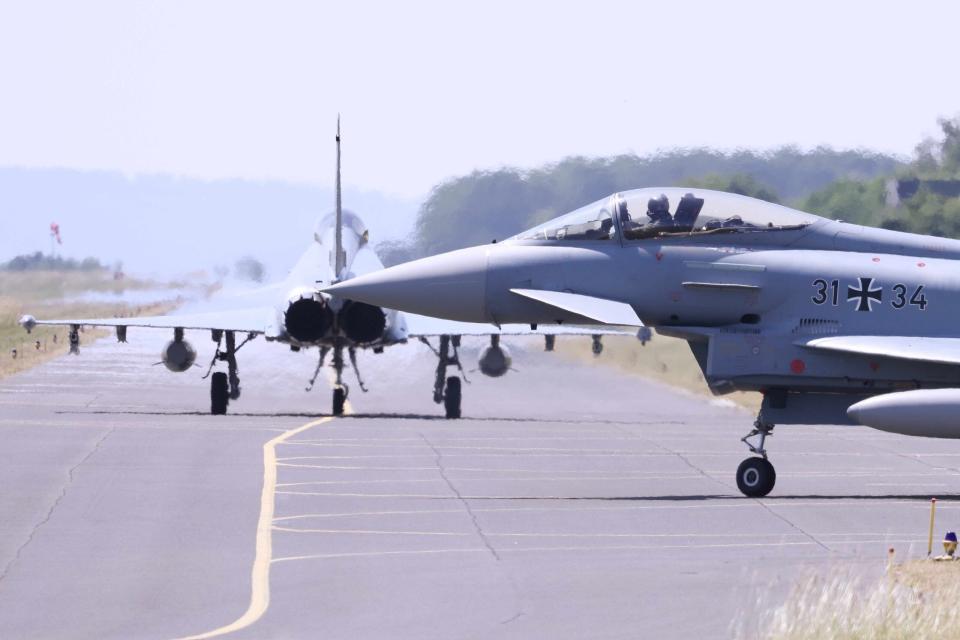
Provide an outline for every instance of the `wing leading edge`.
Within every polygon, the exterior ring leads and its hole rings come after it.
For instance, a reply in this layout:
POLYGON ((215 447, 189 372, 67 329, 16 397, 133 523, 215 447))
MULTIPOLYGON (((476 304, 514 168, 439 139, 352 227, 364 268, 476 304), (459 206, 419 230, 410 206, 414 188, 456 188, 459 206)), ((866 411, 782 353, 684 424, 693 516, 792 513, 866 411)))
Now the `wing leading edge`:
POLYGON ((68 326, 72 325, 113 327, 120 326, 128 327, 161 328, 204 330, 220 330, 262 334, 268 333, 276 313, 274 309, 267 307, 182 315, 104 318, 80 318, 32 320, 32 324, 41 325, 68 326))

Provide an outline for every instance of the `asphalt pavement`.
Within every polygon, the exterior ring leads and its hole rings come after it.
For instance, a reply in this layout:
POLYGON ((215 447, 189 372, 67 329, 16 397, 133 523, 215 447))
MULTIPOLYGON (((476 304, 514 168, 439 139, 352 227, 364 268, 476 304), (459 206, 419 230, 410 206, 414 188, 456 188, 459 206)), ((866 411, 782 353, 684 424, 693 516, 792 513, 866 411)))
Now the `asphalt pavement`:
MULTIPOLYGON (((165 335, 130 329, 129 345, 105 340, 0 384, 0 638, 168 638, 218 635, 241 638, 712 638, 750 632, 803 575, 838 565, 881 571, 890 546, 902 557, 925 555, 929 497, 939 496, 937 535, 960 524, 960 442, 906 438, 859 427, 778 427, 768 444, 779 484, 767 499, 744 499, 735 488, 734 469, 748 453, 741 441, 754 417, 723 400, 691 395, 605 366, 575 362, 542 351, 540 340, 513 341, 515 371, 497 380, 472 371, 480 342, 467 342, 463 420, 447 421, 431 399, 434 358, 424 345, 412 344, 360 357, 370 393, 362 393, 349 372, 351 416, 330 418, 330 388, 323 380, 309 393, 303 390, 315 366, 314 355, 255 340, 239 353, 243 395, 226 416, 208 416, 209 394, 202 367, 177 375, 156 364, 165 335)), ((202 364, 212 355, 212 342, 196 335, 202 364)))

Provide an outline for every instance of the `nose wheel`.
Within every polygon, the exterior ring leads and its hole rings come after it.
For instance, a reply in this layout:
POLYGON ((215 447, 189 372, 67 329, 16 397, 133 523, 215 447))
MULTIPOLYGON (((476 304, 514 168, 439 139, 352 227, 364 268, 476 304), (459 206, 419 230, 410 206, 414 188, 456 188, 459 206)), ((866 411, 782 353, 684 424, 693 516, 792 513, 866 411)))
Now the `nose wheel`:
POLYGON ((741 462, 736 472, 736 481, 739 489, 746 497, 762 497, 768 495, 775 486, 776 474, 774 467, 767 458, 767 452, 764 445, 767 437, 772 435, 774 425, 763 422, 758 418, 752 431, 741 439, 756 456, 748 458, 741 462), (751 438, 757 438, 757 443, 751 442, 751 438))
POLYGON ((752 457, 744 460, 738 467, 736 479, 738 488, 747 497, 764 497, 772 491, 776 481, 776 473, 774 467, 767 459, 760 457, 752 457))

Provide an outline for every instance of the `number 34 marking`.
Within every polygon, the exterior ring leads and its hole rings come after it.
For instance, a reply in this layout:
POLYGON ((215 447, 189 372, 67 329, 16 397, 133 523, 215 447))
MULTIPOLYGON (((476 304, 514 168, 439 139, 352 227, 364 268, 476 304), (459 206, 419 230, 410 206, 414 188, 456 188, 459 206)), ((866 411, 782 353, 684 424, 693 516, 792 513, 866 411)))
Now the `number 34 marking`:
POLYGON ((895 296, 892 306, 896 309, 902 309, 908 304, 916 306, 921 310, 925 310, 928 303, 923 292, 924 286, 920 284, 907 301, 908 286, 899 283, 894 285, 893 289, 895 296))

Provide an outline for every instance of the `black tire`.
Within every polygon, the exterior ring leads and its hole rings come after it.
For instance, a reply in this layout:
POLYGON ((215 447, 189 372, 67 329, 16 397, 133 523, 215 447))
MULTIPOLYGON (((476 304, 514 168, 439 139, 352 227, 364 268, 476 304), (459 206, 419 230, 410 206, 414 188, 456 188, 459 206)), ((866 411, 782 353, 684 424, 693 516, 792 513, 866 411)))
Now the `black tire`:
POLYGON ((216 415, 225 415, 227 412, 227 408, 229 400, 229 387, 227 374, 223 372, 213 372, 211 379, 211 414, 216 415))
POLYGON ((336 416, 340 416, 344 414, 346 395, 345 389, 341 387, 338 387, 333 390, 332 415, 336 416))
POLYGON ((738 467, 736 480, 738 488, 747 497, 762 497, 768 495, 774 487, 776 480, 776 473, 774 467, 767 459, 759 457, 754 457, 745 459, 738 467))
POLYGON ((444 399, 445 415, 447 419, 459 419, 461 416, 461 400, 462 396, 461 381, 459 377, 454 376, 446 379, 446 389, 444 395, 444 399))

